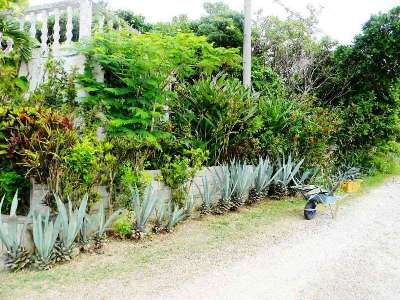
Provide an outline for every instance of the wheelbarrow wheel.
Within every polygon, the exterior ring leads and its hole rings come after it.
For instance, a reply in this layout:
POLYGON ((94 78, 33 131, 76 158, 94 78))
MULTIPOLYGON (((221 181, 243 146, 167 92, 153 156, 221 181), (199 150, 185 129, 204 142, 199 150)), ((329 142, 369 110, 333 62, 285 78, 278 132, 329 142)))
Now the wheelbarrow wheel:
POLYGON ((317 206, 315 202, 313 201, 308 201, 306 205, 304 211, 304 216, 306 220, 310 220, 314 218, 316 215, 316 206, 317 206))

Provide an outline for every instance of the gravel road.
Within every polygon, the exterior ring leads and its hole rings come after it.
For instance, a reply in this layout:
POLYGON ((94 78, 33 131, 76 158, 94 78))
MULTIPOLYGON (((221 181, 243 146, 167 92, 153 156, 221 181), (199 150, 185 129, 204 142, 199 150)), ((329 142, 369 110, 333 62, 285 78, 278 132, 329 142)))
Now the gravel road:
MULTIPOLYGON (((154 299, 364 299, 400 299, 400 184, 394 180, 376 189, 359 199, 350 201, 340 210, 337 218, 332 221, 327 213, 312 222, 307 222, 306 226, 293 224, 299 227, 289 236, 274 243, 267 242, 254 253, 230 265, 217 268, 202 274, 198 277, 179 283, 172 289, 163 291, 156 297, 148 297, 154 299)), ((173 282, 173 273, 170 278, 173 282)))

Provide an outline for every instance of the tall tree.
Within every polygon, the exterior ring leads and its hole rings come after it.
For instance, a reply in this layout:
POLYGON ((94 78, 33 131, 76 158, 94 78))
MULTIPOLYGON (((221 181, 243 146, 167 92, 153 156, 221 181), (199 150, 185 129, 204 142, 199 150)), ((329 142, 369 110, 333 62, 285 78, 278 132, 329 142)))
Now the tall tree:
MULTIPOLYGON (((261 60, 265 67, 269 67, 281 77, 291 94, 297 95, 303 98, 315 92, 330 76, 333 66, 329 63, 331 52, 337 43, 327 37, 320 38, 320 33, 318 29, 318 19, 319 11, 310 5, 308 8, 308 14, 304 15, 283 6, 288 15, 286 19, 281 19, 275 16, 259 17, 255 25, 254 55, 261 60)), ((279 2, 276 3, 283 5, 279 2)))
POLYGON ((243 44, 243 27, 244 17, 242 13, 233 10, 228 6, 222 2, 209 3, 205 2, 204 7, 207 14, 196 21, 192 22, 193 31, 198 35, 202 35, 206 36, 209 42, 213 43, 216 47, 235 48, 241 48, 243 44))

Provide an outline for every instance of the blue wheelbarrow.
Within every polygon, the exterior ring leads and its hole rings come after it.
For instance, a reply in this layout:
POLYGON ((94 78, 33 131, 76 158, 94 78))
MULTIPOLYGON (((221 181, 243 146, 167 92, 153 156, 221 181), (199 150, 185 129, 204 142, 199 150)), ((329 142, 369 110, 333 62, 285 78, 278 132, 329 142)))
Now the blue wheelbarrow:
POLYGON ((335 218, 338 210, 337 201, 343 197, 333 195, 333 191, 329 191, 317 186, 313 185, 304 185, 302 186, 296 186, 295 189, 301 193, 307 202, 304 209, 304 218, 308 220, 312 219, 316 216, 317 212, 317 205, 320 204, 328 205, 333 219, 335 218), (332 205, 335 205, 335 209, 333 209, 332 205))
POLYGON ((320 204, 328 205, 333 219, 336 217, 338 209, 337 201, 344 198, 343 196, 335 196, 334 194, 344 180, 352 180, 360 176, 360 169, 352 167, 344 171, 340 171, 333 179, 334 184, 330 186, 329 190, 320 187, 315 185, 301 185, 297 184, 294 189, 301 193, 307 202, 304 209, 304 215, 305 219, 310 220, 316 216, 317 212, 317 205, 320 204), (335 205, 335 209, 333 209, 332 205, 335 205))

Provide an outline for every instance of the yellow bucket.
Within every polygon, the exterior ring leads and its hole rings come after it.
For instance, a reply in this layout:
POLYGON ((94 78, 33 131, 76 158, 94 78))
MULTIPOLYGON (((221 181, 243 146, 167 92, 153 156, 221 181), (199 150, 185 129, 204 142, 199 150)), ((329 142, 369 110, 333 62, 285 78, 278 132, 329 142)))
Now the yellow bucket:
POLYGON ((361 188, 361 182, 358 180, 354 181, 346 181, 342 182, 341 187, 342 191, 346 192, 347 193, 353 193, 358 192, 361 188))

